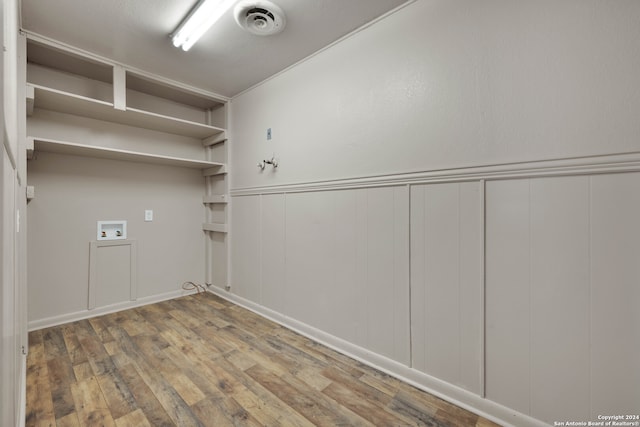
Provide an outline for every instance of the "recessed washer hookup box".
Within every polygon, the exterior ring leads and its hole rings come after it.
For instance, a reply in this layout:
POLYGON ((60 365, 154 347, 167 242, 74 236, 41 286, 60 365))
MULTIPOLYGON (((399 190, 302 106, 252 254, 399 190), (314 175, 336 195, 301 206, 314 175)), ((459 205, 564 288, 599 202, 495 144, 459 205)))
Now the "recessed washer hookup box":
POLYGON ((97 221, 97 240, 112 240, 127 239, 127 221, 123 220, 118 221, 97 221))

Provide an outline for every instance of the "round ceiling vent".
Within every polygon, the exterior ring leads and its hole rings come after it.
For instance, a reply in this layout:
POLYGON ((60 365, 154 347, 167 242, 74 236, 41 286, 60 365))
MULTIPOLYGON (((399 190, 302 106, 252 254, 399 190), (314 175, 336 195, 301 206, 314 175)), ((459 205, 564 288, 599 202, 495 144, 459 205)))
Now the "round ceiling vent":
POLYGON ((236 21, 240 27, 253 34, 261 36, 266 36, 276 34, 283 30, 286 22, 285 16, 281 8, 269 1, 263 0, 243 0, 238 3, 234 9, 234 15, 236 21))

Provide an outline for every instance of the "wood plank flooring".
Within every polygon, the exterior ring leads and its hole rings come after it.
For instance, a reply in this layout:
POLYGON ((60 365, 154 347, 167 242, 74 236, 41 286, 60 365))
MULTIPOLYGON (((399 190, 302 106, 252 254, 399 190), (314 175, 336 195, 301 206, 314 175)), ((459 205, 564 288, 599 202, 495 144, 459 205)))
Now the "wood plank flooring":
POLYGON ((166 426, 468 426, 488 427, 496 424, 414 388, 396 379, 342 355, 210 293, 201 293, 155 304, 36 331, 29 333, 26 426, 113 426, 117 427, 166 426))

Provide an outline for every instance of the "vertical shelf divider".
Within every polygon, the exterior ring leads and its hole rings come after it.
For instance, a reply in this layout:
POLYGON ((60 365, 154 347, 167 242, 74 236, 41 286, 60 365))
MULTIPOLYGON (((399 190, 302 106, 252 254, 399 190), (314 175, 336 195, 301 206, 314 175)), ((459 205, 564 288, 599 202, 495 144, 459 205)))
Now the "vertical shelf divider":
POLYGON ((113 98, 114 108, 119 110, 126 111, 126 71, 123 66, 117 65, 113 65, 113 98))

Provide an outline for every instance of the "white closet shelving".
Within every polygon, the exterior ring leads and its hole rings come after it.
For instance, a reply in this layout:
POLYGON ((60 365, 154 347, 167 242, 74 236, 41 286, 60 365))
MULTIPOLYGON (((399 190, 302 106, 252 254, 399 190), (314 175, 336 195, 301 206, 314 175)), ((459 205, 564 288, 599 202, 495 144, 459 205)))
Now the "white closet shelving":
POLYGON ((123 66, 35 36, 27 36, 27 158, 32 159, 39 151, 201 169, 205 185, 205 193, 202 200, 206 210, 206 219, 201 228, 208 236, 206 247, 207 264, 206 281, 222 287, 226 286, 227 232, 227 99, 222 97, 123 66), (125 135, 124 138, 109 135, 125 135))
POLYGON ((211 261, 207 264, 208 269, 206 274, 210 283, 221 285, 220 287, 228 289, 227 284, 227 267, 228 247, 227 243, 228 221, 228 182, 227 175, 228 143, 226 137, 221 135, 207 139, 204 143, 208 150, 208 160, 224 163, 225 167, 217 168, 213 167, 203 170, 206 182, 206 194, 202 200, 206 210, 206 222, 201 226, 209 235, 208 243, 206 249, 206 259, 211 261))

